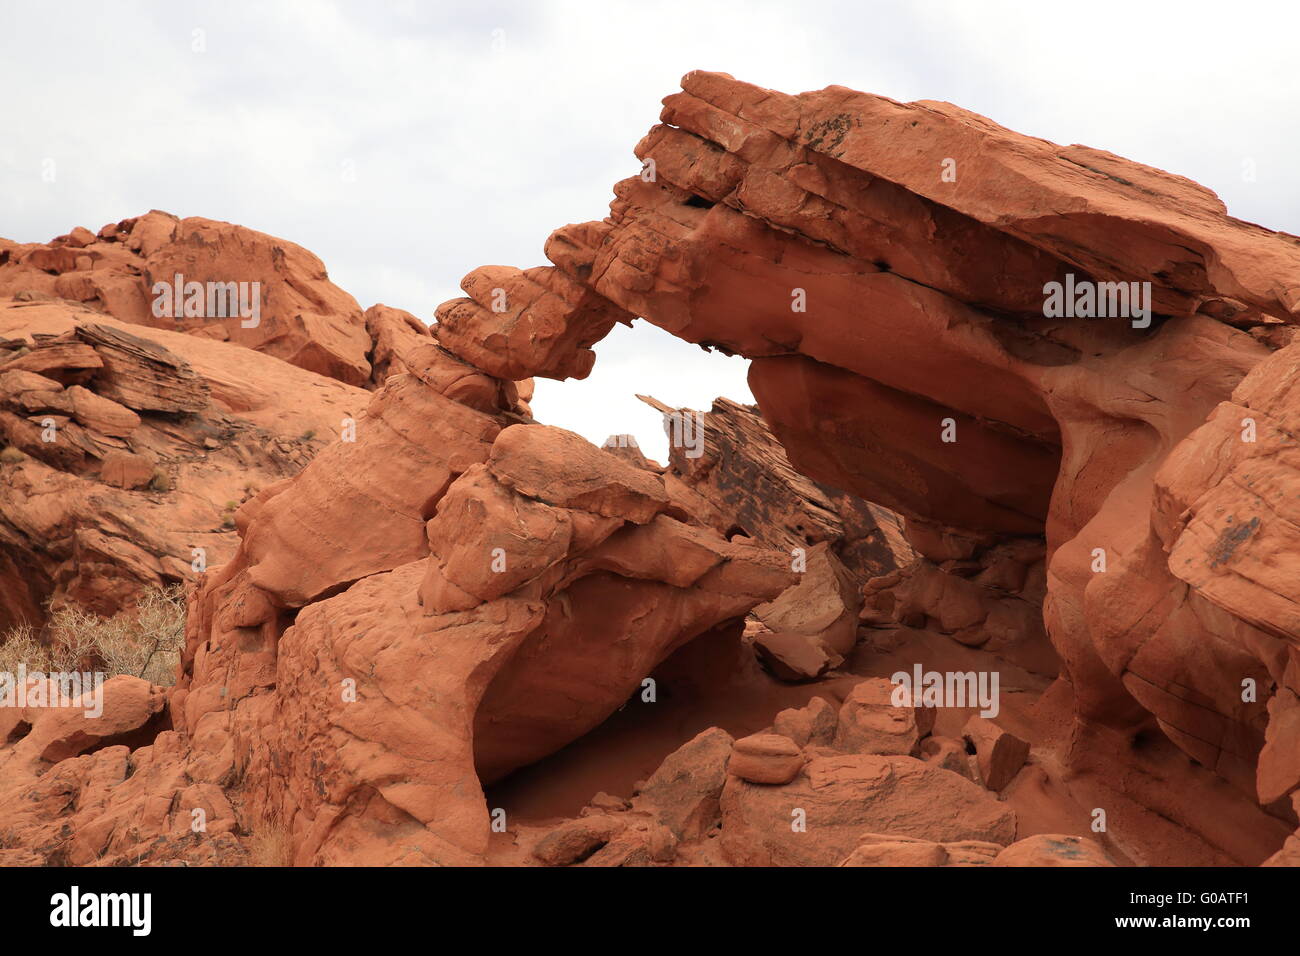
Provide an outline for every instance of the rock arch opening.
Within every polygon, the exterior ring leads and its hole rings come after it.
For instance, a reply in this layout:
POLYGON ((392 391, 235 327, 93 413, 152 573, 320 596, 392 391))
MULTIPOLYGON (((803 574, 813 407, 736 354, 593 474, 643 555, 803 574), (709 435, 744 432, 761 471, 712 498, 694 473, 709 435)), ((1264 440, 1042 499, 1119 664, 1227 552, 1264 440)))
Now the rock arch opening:
MULTIPOLYGON (((1195 497, 1169 460, 1187 468, 1196 445, 1228 439, 1228 425, 1207 425, 1224 403, 1267 400, 1246 379, 1277 347, 1271 326, 1295 321, 1294 301, 1279 293, 1275 276, 1297 272, 1295 246, 1226 216, 1216 196, 1187 181, 1083 147, 1059 148, 1003 130, 946 105, 902 104, 859 94, 772 95, 718 74, 692 73, 636 150, 658 170, 658 181, 631 178, 617 185, 609 219, 558 230, 546 245, 550 260, 602 297, 688 341, 719 345, 749 359, 752 392, 795 470, 908 516, 908 538, 923 561, 866 594, 868 609, 900 624, 933 626, 959 643, 986 629, 981 646, 1006 654, 1017 636, 1038 630, 1038 648, 1021 648, 1025 665, 1062 668, 1052 699, 1068 699, 1061 719, 1102 743, 1074 766, 1128 768, 1147 780, 1138 811, 1177 821, 1205 842, 1188 856, 1263 859, 1296 817, 1274 794, 1295 792, 1300 772, 1264 744, 1269 717, 1256 701, 1240 701, 1240 683, 1278 682, 1294 629, 1219 615, 1244 610, 1214 558, 1225 514, 1197 523, 1195 497), (1177 776, 1241 825, 1225 828, 1155 781, 1177 764, 1179 751, 1192 759, 1177 776), (1044 610, 1006 601, 1005 584, 1032 576, 1044 610), (1087 292, 1064 312, 1049 303, 1055 288, 1087 292), (954 178, 940 175, 944 156, 964 156, 954 178), (1199 554, 1187 535, 1192 529, 1212 544, 1199 554), (1096 306, 1130 292, 1121 312, 1096 306), (833 138, 814 119, 836 116, 833 138), (1232 263, 1210 269, 1212 247, 1232 263)), ((1261 566, 1259 595, 1279 593, 1261 566)))

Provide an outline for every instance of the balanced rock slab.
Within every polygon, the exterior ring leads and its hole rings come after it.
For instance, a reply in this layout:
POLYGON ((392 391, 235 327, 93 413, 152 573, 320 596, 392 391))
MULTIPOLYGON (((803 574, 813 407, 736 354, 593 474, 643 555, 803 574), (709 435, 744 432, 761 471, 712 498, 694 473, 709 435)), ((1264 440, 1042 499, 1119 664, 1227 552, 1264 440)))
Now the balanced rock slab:
POLYGON ((794 741, 778 734, 755 734, 736 741, 728 766, 728 772, 750 783, 763 784, 788 784, 800 771, 804 762, 803 754, 794 741))

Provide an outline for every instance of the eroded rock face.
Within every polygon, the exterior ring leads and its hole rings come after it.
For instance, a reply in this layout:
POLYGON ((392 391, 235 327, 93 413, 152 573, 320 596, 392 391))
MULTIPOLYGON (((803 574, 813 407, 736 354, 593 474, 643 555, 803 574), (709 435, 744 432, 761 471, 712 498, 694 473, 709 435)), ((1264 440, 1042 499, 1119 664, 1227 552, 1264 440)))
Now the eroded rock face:
POLYGON ((644 808, 680 840, 699 839, 716 827, 721 819, 720 800, 727 777, 726 771, 735 742, 729 733, 719 728, 710 728, 686 743, 667 758, 639 791, 637 805, 644 808))
POLYGON ((407 364, 405 357, 407 353, 433 341, 433 336, 428 326, 410 313, 378 303, 364 312, 366 329, 372 344, 370 357, 372 365, 372 379, 377 384, 384 382, 389 375, 412 370, 407 364))
POLYGON ((633 317, 558 270, 546 267, 522 271, 502 266, 484 266, 467 275, 461 283, 469 297, 445 302, 437 311, 440 340, 452 351, 496 377, 515 380, 538 376, 557 379, 584 378, 590 372, 596 356, 589 347, 607 335, 616 322, 630 323, 633 317))
POLYGON ((813 480, 797 471, 756 408, 719 397, 708 412, 672 408, 648 396, 639 397, 665 415, 664 427, 670 438, 668 473, 711 506, 710 521, 729 538, 740 535, 772 548, 810 553, 820 546, 831 551, 858 584, 911 562, 915 552, 903 536, 899 517, 875 504, 813 480))
POLYGON ((355 299, 331 282, 320 259, 296 244, 243 227, 199 217, 180 218, 158 210, 103 227, 97 235, 80 228, 47 244, 0 241, 0 295, 40 295, 69 300, 122 321, 228 341, 272 355, 298 367, 362 387, 372 382, 368 323, 355 299), (235 300, 226 301, 227 283, 234 283, 235 300), (220 283, 220 300, 208 290, 220 283), (165 307, 154 308, 161 296, 165 307))
POLYGON ((130 676, 117 676, 61 707, 0 708, 0 831, 6 835, 0 865, 131 865, 172 863, 234 865, 248 862, 249 852, 236 835, 240 823, 222 787, 194 779, 186 770, 191 743, 170 729, 164 689, 130 676), (194 829, 195 811, 201 811, 205 830, 194 829))
POLYGON ((370 335, 357 301, 331 282, 323 264, 302 246, 239 226, 193 216, 183 219, 155 210, 144 215, 105 226, 95 236, 83 228, 43 244, 0 241, 0 295, 43 294, 80 303, 119 320, 234 342, 354 386, 370 384, 370 335), (240 307, 209 296, 209 287, 219 283, 224 298, 227 284, 234 284, 240 307), (166 307, 154 308, 161 296, 166 307))
POLYGON ((1261 803, 1274 804, 1300 789, 1300 750, 1296 745, 1300 714, 1296 689, 1300 681, 1300 656, 1295 648, 1300 629, 1295 581, 1300 580, 1300 540, 1296 533, 1300 410, 1294 383, 1300 360, 1300 346, 1289 345, 1260 362, 1210 417, 1173 451, 1155 475, 1152 532, 1168 555, 1168 570, 1187 589, 1190 606, 1215 622, 1211 641, 1192 656, 1173 650, 1177 637, 1162 630, 1160 644, 1134 659, 1144 671, 1159 669, 1161 678, 1134 681, 1135 697, 1163 702, 1176 741, 1205 764, 1223 766, 1238 779, 1250 775, 1250 757, 1265 732, 1254 779, 1261 803), (1236 687, 1215 687, 1210 700, 1184 701, 1172 688, 1214 659, 1238 670, 1236 687), (1243 701, 1243 680, 1279 684, 1263 717, 1256 702, 1243 701))
POLYGON ((238 762, 256 812, 286 820, 293 833, 295 862, 466 863, 482 860, 491 829, 481 785, 545 756, 597 726, 636 693, 655 666, 689 639, 743 616, 794 583, 783 554, 729 541, 671 504, 662 477, 618 460, 567 431, 521 422, 512 410, 479 411, 438 393, 461 379, 403 373, 389 377, 358 425, 357 442, 335 444, 295 479, 250 501, 237 517, 244 544, 231 562, 206 578, 192 602, 184 673, 172 702, 181 728, 208 739, 206 775, 231 780, 238 762), (362 462, 394 461, 387 480, 368 478, 362 462))
POLYGON ((48 601, 57 607, 68 601, 107 616, 131 605, 142 587, 195 579, 204 565, 217 566, 232 557, 236 545, 235 508, 256 493, 298 472, 338 431, 344 418, 361 412, 370 393, 227 343, 124 323, 67 303, 0 299, 0 337, 9 347, 0 354, 0 444, 7 446, 0 464, 5 489, 0 495, 0 632, 18 623, 40 624, 48 601))
MULTIPOLYGON (((663 473, 671 495, 732 540, 749 541, 787 552, 799 582, 774 601, 754 609, 754 648, 771 672, 785 681, 813 680, 841 663, 857 643, 863 586, 875 577, 895 575, 918 557, 905 539, 901 520, 888 510, 798 474, 755 408, 721 398, 707 412, 672 408, 648 396, 638 396, 664 414, 664 427, 670 438, 670 461, 663 473)), ((633 448, 606 443, 606 450, 626 456, 639 453, 633 448)))
MULTIPOLYGON (((1300 246, 1294 238, 1232 219, 1214 194, 1182 178, 1085 147, 1061 147, 1017 134, 946 103, 903 104, 841 88, 789 97, 710 73, 690 73, 636 152, 655 172, 619 182, 608 220, 560 228, 546 245, 555 266, 623 308, 687 339, 751 357, 750 383, 764 416, 798 471, 906 515, 928 581, 901 595, 900 614, 930 616, 958 639, 1006 642, 1042 608, 1045 628, 1082 720, 1134 735, 1151 718, 1185 752, 1251 793, 1276 685, 1278 715, 1290 712, 1299 635, 1283 581, 1293 549, 1284 515, 1286 451, 1268 452, 1286 418, 1288 353, 1272 330, 1300 320, 1300 246), (1150 313, 1100 319, 1047 318, 1045 288, 1050 282, 1150 283, 1150 313), (1023 560, 1025 583, 1008 589, 998 547, 1044 535, 1044 570, 1023 560), (1258 413, 1263 438, 1242 443, 1242 407, 1258 413), (1243 701, 1243 680, 1258 691, 1243 701), (1248 470, 1256 490, 1241 491, 1248 470)), ((1295 758, 1272 748, 1261 796, 1289 816, 1283 797, 1296 787, 1295 758)), ((1047 674, 1058 663, 1032 642, 1016 650, 1024 664, 1047 674)))
POLYGON ((1053 678, 1060 672, 1060 661, 1049 639, 1043 622, 1043 605, 1046 594, 1046 543, 1039 537, 967 537, 910 520, 905 525, 904 536, 916 546, 911 561, 865 583, 862 618, 873 627, 918 627, 942 633, 965 645, 989 650, 1005 661, 1053 678))

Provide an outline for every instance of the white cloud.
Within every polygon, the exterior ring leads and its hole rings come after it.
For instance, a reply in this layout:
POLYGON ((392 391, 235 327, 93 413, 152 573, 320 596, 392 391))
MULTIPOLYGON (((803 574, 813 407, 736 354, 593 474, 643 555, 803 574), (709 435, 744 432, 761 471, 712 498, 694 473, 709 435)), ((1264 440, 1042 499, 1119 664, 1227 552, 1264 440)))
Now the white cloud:
POLYGON ((671 406, 707 411, 719 394, 748 404, 754 401, 747 384, 748 361, 738 356, 727 357, 684 342, 640 319, 630 329, 619 324, 595 349, 598 361, 587 380, 559 382, 538 379, 532 407, 538 420, 572 429, 598 445, 614 434, 633 434, 643 454, 661 463, 667 463, 668 445, 660 414, 634 397, 638 394, 649 395, 671 406))

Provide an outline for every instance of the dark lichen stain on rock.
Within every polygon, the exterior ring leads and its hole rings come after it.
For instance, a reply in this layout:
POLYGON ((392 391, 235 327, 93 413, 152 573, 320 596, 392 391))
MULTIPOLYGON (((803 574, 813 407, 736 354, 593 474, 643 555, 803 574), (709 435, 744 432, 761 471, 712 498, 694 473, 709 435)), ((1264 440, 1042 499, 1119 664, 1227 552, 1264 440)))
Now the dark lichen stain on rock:
POLYGON ((831 153, 841 145, 850 127, 853 117, 847 113, 841 113, 811 126, 804 136, 805 143, 812 149, 831 153), (829 135, 830 141, 824 142, 829 135))
POLYGON ((1064 841, 1051 840, 1047 842, 1052 855, 1067 859, 1081 859, 1085 856, 1081 851, 1080 847, 1064 841))
POLYGON ((1234 525, 1230 524, 1221 534, 1209 552, 1213 558, 1210 567, 1214 568, 1221 564, 1225 564, 1230 560, 1238 546, 1247 539, 1259 527, 1259 517, 1254 517, 1249 522, 1234 525))

